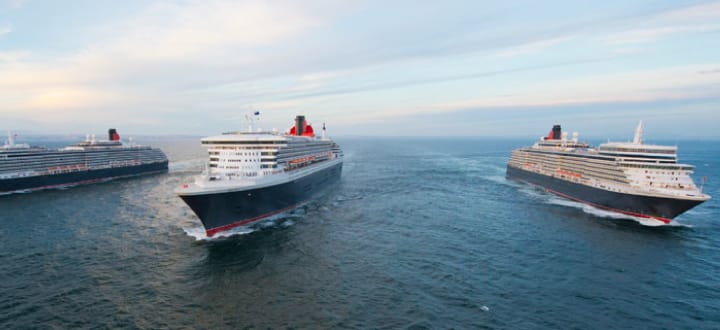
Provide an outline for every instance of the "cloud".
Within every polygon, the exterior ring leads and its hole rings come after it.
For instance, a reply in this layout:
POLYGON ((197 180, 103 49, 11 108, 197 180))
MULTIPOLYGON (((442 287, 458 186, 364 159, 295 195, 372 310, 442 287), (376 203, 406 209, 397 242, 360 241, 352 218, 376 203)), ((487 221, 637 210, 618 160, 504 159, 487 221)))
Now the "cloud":
MULTIPOLYGON (((54 48, 42 42, 29 49, 6 47, 0 53, 0 95, 4 112, 68 122, 70 118, 99 118, 123 113, 137 122, 176 122, 166 127, 194 126, 213 132, 213 125, 229 125, 228 119, 247 109, 263 109, 265 118, 280 118, 290 112, 308 110, 342 119, 385 118, 417 112, 440 113, 462 108, 523 105, 582 104, 662 97, 663 88, 669 97, 693 97, 708 94, 708 81, 680 72, 690 78, 669 85, 629 83, 635 79, 675 80, 669 73, 653 77, 649 71, 621 77, 593 74, 597 70, 623 71, 636 65, 621 60, 647 48, 627 44, 671 36, 709 32, 714 25, 713 7, 689 8, 618 18, 620 10, 572 16, 572 10, 558 14, 553 10, 531 17, 516 10, 524 4, 471 5, 464 3, 441 5, 359 2, 351 4, 320 0, 300 2, 285 0, 269 2, 185 0, 131 3, 122 9, 128 16, 113 16, 79 23, 66 33, 58 32, 60 47, 54 48), (610 49, 590 43, 610 33, 618 45, 610 49), (694 80, 700 88, 695 95, 690 87, 694 80), (588 84, 594 78, 608 85, 588 84), (63 111, 66 118, 54 115, 63 111)), ((696 73, 718 68, 696 67, 696 73)))
POLYGON ((60 111, 68 109, 86 108, 98 106, 111 103, 126 98, 116 94, 115 92, 108 92, 98 88, 78 87, 64 87, 60 88, 52 88, 37 90, 19 107, 30 110, 34 109, 60 111))
POLYGON ((191 1, 180 3, 155 3, 128 20, 109 24, 100 30, 106 31, 107 38, 90 45, 79 51, 64 58, 63 62, 67 62, 76 67, 83 77, 94 76, 99 80, 125 83, 149 78, 156 83, 176 86, 193 84, 206 86, 210 83, 236 81, 238 77, 249 78, 254 72, 272 69, 272 60, 278 56, 265 50, 276 47, 285 41, 322 25, 322 18, 312 5, 301 6, 291 2, 191 1))
POLYGON ((12 30, 9 26, 0 25, 0 37, 13 31, 12 30))
POLYGON ((576 104, 636 102, 713 97, 720 97, 717 86, 720 86, 720 77, 716 76, 698 74, 706 68, 718 66, 714 65, 696 65, 641 71, 613 74, 608 74, 564 80, 544 82, 540 85, 531 86, 505 97, 491 97, 452 104, 436 105, 436 109, 449 109, 461 107, 487 107, 542 106, 576 104))
POLYGON ((26 0, 0 0, 0 12, 4 9, 17 9, 23 7, 23 5, 28 1, 26 0))
POLYGON ((703 74, 720 74, 720 68, 716 69, 708 69, 699 71, 698 73, 703 74))
POLYGON ((703 19, 712 20, 717 19, 720 15, 720 2, 712 2, 684 7, 666 11, 658 14, 655 19, 664 21, 681 20, 685 21, 700 20, 705 20, 703 19))
POLYGON ((18 62, 29 57, 31 52, 27 51, 0 51, 0 69, 2 65, 3 64, 9 62, 18 62))
POLYGON ((536 53, 546 49, 553 46, 566 42, 574 38, 566 35, 562 37, 552 38, 543 40, 533 41, 523 44, 516 46, 510 47, 499 52, 494 56, 501 57, 511 57, 528 54, 536 53))
POLYGON ((551 63, 502 69, 441 76, 418 78, 407 80, 387 80, 349 86, 343 87, 327 87, 327 83, 320 88, 309 90, 305 88, 301 89, 290 89, 270 94, 278 98, 294 100, 309 98, 315 98, 321 96, 333 96, 375 91, 381 91, 393 89, 399 89, 422 85, 428 85, 459 81, 470 80, 500 76, 507 74, 536 71, 548 69, 565 67, 606 61, 603 59, 589 59, 587 60, 581 60, 551 63))
POLYGON ((273 2, 197 1, 184 5, 165 3, 153 5, 137 17, 121 25, 121 34, 108 43, 99 47, 111 53, 115 52, 126 55, 132 59, 150 60, 185 59, 215 53, 220 49, 235 50, 256 46, 268 45, 297 34, 307 29, 320 26, 320 20, 302 7, 291 3, 273 2))
POLYGON ((23 50, 0 52, 0 86, 6 94, 13 91, 26 97, 25 102, 17 102, 15 111, 45 108, 56 106, 67 109, 75 109, 108 106, 103 102, 125 102, 122 98, 108 97, 108 92, 100 92, 98 97, 93 97, 89 91, 116 91, 127 96, 152 97, 144 91, 155 91, 160 94, 177 92, 179 86, 195 81, 204 84, 218 79, 222 81, 243 74, 254 66, 269 65, 260 53, 264 47, 272 47, 286 39, 322 25, 317 5, 279 2, 189 1, 180 3, 161 2, 150 5, 131 18, 94 27, 104 38, 66 54, 38 54, 23 50))
POLYGON ((647 43, 674 36, 683 34, 720 32, 720 2, 671 9, 659 12, 653 15, 643 16, 633 21, 631 26, 622 31, 611 34, 604 38, 607 43, 612 44, 647 43))
POLYGON ((690 26, 669 26, 653 28, 639 29, 635 29, 626 31, 612 35, 606 38, 607 43, 618 44, 639 43, 650 42, 680 34, 697 33, 720 32, 720 24, 706 24, 708 25, 690 26))
POLYGON ((523 87, 516 87, 511 90, 505 90, 494 95, 482 94, 475 98, 430 104, 382 109, 368 116, 364 115, 353 119, 358 121, 369 120, 385 120, 389 118, 407 116, 412 114, 453 112, 461 110, 502 109, 518 109, 532 107, 540 107, 590 105, 620 103, 636 103, 679 100, 712 99, 720 99, 720 75, 701 74, 709 68, 717 67, 717 63, 706 65, 695 65, 613 74, 603 74, 553 81, 549 80, 523 87))

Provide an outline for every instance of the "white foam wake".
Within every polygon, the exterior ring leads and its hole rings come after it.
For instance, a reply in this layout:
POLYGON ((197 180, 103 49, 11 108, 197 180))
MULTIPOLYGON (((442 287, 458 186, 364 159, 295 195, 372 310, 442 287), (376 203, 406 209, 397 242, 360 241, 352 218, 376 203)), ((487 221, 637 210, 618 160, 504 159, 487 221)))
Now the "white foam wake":
POLYGON ((283 227, 290 227, 296 223, 291 219, 298 218, 302 218, 305 214, 304 206, 299 208, 275 215, 269 217, 247 225, 237 227, 217 233, 211 237, 207 237, 205 228, 201 226, 195 227, 183 228, 183 229, 187 235, 193 237, 197 241, 209 241, 226 238, 231 236, 246 235, 262 229, 275 227, 279 225, 283 227))
POLYGON ((483 179, 499 184, 504 185, 513 186, 512 181, 507 179, 505 175, 491 175, 489 176, 484 176, 483 179))
POLYGON ((604 218, 632 220, 642 225, 651 227, 666 226, 688 226, 674 221, 668 224, 661 221, 650 218, 646 218, 628 215, 626 214, 600 209, 593 206, 551 195, 549 199, 547 199, 547 203, 557 205, 572 207, 580 209, 584 212, 591 215, 604 218))
POLYGON ((197 227, 183 228, 183 229, 187 235, 193 237, 197 241, 210 241, 229 237, 239 235, 244 235, 249 234, 255 231, 255 229, 246 226, 242 226, 236 227, 226 231, 220 232, 209 238, 206 234, 205 228, 201 226, 197 227))

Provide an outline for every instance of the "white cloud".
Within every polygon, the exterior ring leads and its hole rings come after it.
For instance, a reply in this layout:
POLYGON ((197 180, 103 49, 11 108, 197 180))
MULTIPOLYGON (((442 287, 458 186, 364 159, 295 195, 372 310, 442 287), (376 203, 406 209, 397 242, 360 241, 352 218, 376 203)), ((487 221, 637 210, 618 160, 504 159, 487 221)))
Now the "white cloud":
POLYGON ((307 29, 319 26, 320 20, 301 6, 290 3, 267 2, 199 1, 183 5, 164 3, 152 6, 136 18, 122 25, 120 35, 101 47, 112 53, 116 52, 137 59, 161 60, 166 59, 185 59, 225 50, 235 50, 252 46, 269 45, 302 32, 307 29))
POLYGON ((511 47, 501 51, 494 56, 501 57, 511 57, 528 54, 536 53, 541 51, 545 49, 568 41, 574 38, 572 37, 567 36, 563 37, 560 37, 530 42, 525 44, 520 45, 511 47))
POLYGON ((2 68, 1 65, 5 62, 17 62, 22 60, 25 59, 30 56, 30 52, 28 51, 0 51, 0 69, 2 68))
POLYGON ((9 26, 0 25, 0 37, 13 31, 12 30, 9 26))
MULTIPOLYGON (((716 6, 687 9, 624 20, 623 24, 576 28, 557 28, 542 17, 527 23, 515 13, 498 15, 498 30, 488 30, 468 15, 468 21, 459 20, 452 9, 436 16, 433 6, 418 5, 438 21, 408 20, 397 26, 397 15, 385 15, 387 8, 411 12, 417 9, 381 3, 352 4, 320 0, 301 2, 283 0, 268 2, 186 0, 145 3, 129 17, 103 19, 99 26, 80 22, 72 31, 81 33, 82 39, 69 34, 58 49, 42 44, 39 49, 0 51, 0 98, 4 112, 46 121, 69 121, 71 117, 98 121, 105 117, 152 123, 164 118, 176 125, 210 126, 198 122, 218 123, 251 109, 261 109, 269 119, 307 110, 347 122, 413 113, 450 111, 468 107, 502 107, 601 102, 693 96, 689 86, 697 85, 704 94, 708 83, 717 83, 717 79, 700 79, 684 71, 659 73, 633 72, 624 75, 589 75, 599 66, 585 65, 589 58, 604 56, 592 50, 579 49, 589 44, 586 38, 617 31, 607 39, 621 55, 644 51, 643 42, 674 35, 706 32, 720 25, 716 6), (583 63, 577 70, 556 70, 546 67, 548 61, 583 63), (71 46, 96 36, 100 38, 67 51, 71 46), (534 67, 549 76, 533 77, 534 67), (552 82, 558 76, 575 78, 552 82), (363 7, 351 13, 348 6, 363 7)), ((615 70, 627 70, 619 58, 615 70)), ((698 67, 697 72, 709 69, 698 67)))
POLYGON ((655 17, 656 19, 669 21, 676 20, 689 21, 696 20, 711 19, 709 20, 717 19, 720 15, 720 2, 714 2, 710 3, 700 4, 683 8, 676 9, 661 13, 655 17))
POLYGON ((612 35, 606 38, 606 42, 613 44, 620 44, 639 43, 650 42, 680 34, 693 33, 697 33, 716 32, 720 31, 720 24, 709 24, 705 25, 675 26, 668 26, 651 28, 633 29, 612 35))
POLYGON ((25 0, 0 0, 0 10, 8 8, 11 9, 17 9, 22 7, 27 1, 25 0))
POLYGON ((478 107, 548 106, 553 105, 652 101, 680 99, 702 97, 720 97, 720 93, 716 88, 720 82, 720 76, 714 75, 704 75, 700 73, 710 68, 716 68, 717 64, 696 65, 614 74, 599 75, 556 81, 546 81, 541 84, 527 87, 516 91, 511 95, 500 97, 485 97, 481 99, 448 104, 436 105, 432 108, 443 109, 478 107))
MULTIPOLYGON (((720 84, 720 75, 706 74, 701 73, 717 68, 718 64, 686 66, 612 74, 603 74, 552 81, 545 80, 540 83, 524 86, 513 86, 511 90, 503 90, 489 94, 479 95, 475 98, 423 105, 414 105, 389 109, 380 109, 374 113, 356 116, 351 120, 362 121, 385 120, 389 118, 424 113, 439 113, 471 109, 484 109, 541 107, 590 104, 684 100, 709 97, 720 98, 720 93, 717 88, 720 84)), ((350 116, 342 118, 350 121, 350 116)))
POLYGON ((714 32, 720 31, 720 2, 716 3, 703 4, 665 11, 648 17, 644 17, 636 22, 631 26, 622 31, 611 34, 605 38, 606 43, 615 44, 646 43, 678 35, 684 34, 714 32))
MULTIPOLYGON (((256 53, 259 48, 273 46, 323 24, 318 7, 307 3, 279 2, 191 1, 180 3, 161 2, 151 5, 129 20, 94 27, 104 38, 66 55, 31 55, 26 51, 0 52, 0 86, 4 93, 15 93, 14 111, 20 111, 56 108, 74 110, 109 107, 116 103, 128 104, 127 98, 160 98, 178 94, 178 85, 196 80, 226 79, 262 64, 265 59, 256 53)), ((0 36, 4 30, 0 26, 0 36)))

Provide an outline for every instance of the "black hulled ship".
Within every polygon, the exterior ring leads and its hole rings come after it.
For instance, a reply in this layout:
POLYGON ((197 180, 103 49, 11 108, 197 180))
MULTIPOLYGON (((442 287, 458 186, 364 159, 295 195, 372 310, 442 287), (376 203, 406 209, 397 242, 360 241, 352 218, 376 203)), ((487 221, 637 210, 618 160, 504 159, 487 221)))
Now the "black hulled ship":
POLYGON ((183 185, 175 191, 200 219, 209 237, 226 230, 251 223, 298 207, 340 179, 343 161, 343 153, 337 144, 325 136, 325 126, 321 137, 315 136, 312 126, 307 123, 304 116, 297 116, 295 123, 287 133, 253 131, 251 117, 249 132, 233 132, 201 139, 202 145, 208 149, 209 160, 206 170, 191 183, 183 185))
POLYGON ((27 144, 15 144, 15 134, 8 134, 8 138, 5 143, 0 149, 0 193, 22 192, 86 184, 141 175, 166 172, 168 168, 168 160, 164 153, 159 149, 146 146, 122 143, 119 135, 115 129, 110 129, 108 133, 108 140, 97 140, 93 137, 87 136, 85 141, 59 149, 31 146, 27 144))
POLYGON ((560 125, 555 125, 548 135, 530 147, 513 150, 507 166, 507 177, 535 185, 562 197, 602 209, 638 217, 657 220, 661 224, 669 223, 677 216, 709 199, 694 183, 690 176, 695 168, 691 165, 677 163, 677 147, 645 144, 642 140, 642 122, 637 127, 633 142, 608 142, 594 148, 585 143, 579 142, 577 132, 568 140, 567 134, 562 132, 560 125))

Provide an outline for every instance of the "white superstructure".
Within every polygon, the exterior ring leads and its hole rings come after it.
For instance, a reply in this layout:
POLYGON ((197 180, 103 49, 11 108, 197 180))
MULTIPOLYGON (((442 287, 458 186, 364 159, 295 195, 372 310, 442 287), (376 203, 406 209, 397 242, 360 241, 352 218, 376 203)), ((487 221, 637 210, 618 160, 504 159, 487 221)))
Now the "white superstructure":
POLYGON ((661 197, 671 197, 688 199, 705 200, 710 198, 697 187, 690 176, 695 168, 691 165, 678 163, 677 146, 645 145, 642 140, 642 122, 637 127, 633 142, 610 142, 599 145, 597 149, 577 141, 577 132, 569 140, 565 134, 560 135, 558 125, 558 136, 554 136, 552 131, 549 137, 544 137, 531 147, 514 150, 511 155, 509 166, 580 184, 613 192, 661 197))
POLYGON ((24 143, 22 144, 17 144, 15 140, 17 134, 12 132, 8 131, 7 138, 3 146, 0 146, 0 151, 16 150, 21 149, 29 149, 30 147, 29 145, 24 143))
POLYGON ((201 139, 201 145, 207 149, 209 159, 205 171, 194 179, 193 183, 183 185, 177 192, 184 194, 203 194, 211 192, 236 191, 280 184, 327 168, 342 162, 343 154, 338 145, 325 136, 324 127, 322 137, 316 137, 310 125, 304 124, 304 116, 302 124, 305 134, 297 135, 294 128, 288 133, 253 131, 252 124, 247 132, 233 132, 201 139))
POLYGON ((97 170, 118 168, 151 164, 167 163, 167 158, 162 151, 148 146, 132 145, 125 145, 119 140, 97 140, 89 137, 85 140, 76 144, 58 149, 52 149, 15 143, 14 134, 10 134, 4 146, 0 147, 0 179, 22 178, 92 171, 97 170))

